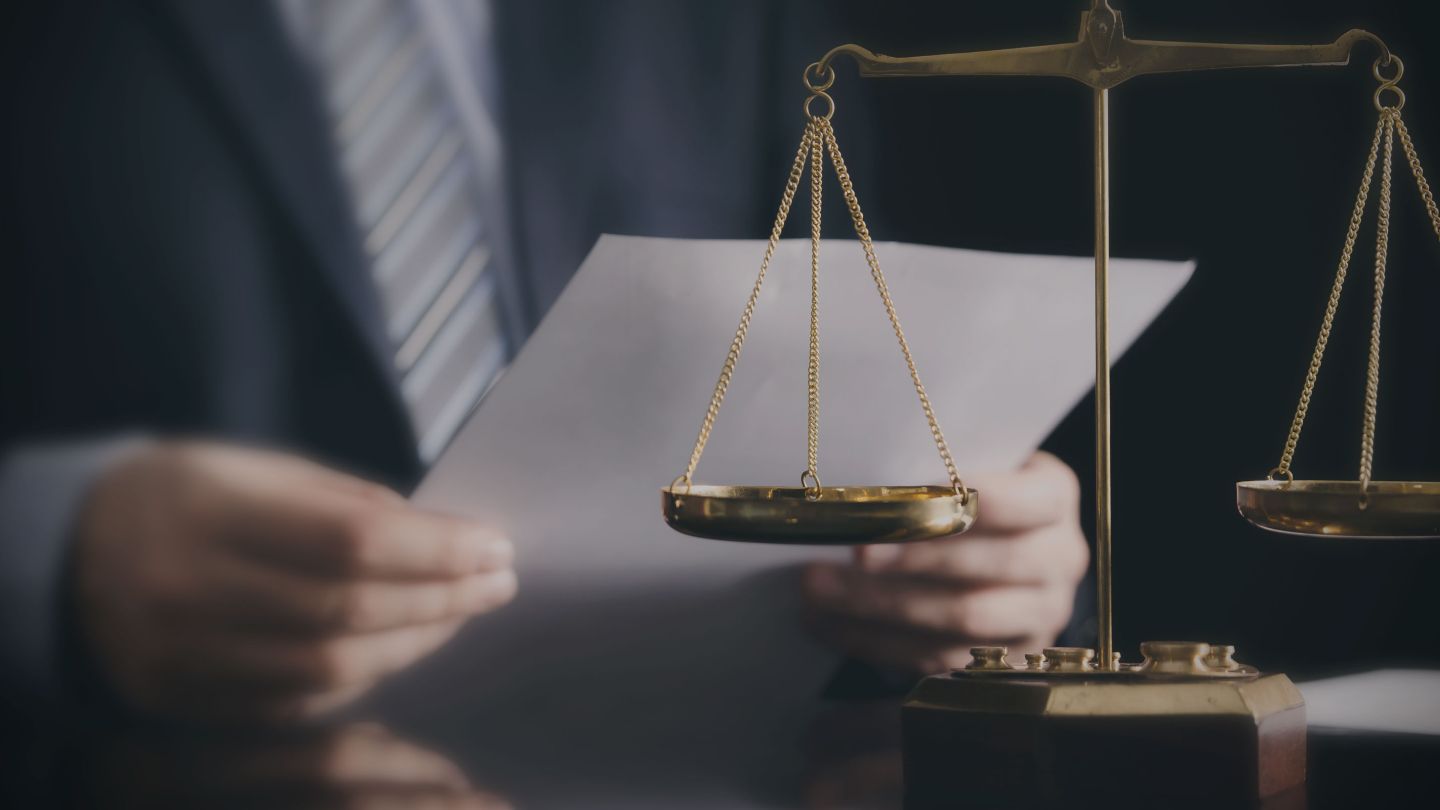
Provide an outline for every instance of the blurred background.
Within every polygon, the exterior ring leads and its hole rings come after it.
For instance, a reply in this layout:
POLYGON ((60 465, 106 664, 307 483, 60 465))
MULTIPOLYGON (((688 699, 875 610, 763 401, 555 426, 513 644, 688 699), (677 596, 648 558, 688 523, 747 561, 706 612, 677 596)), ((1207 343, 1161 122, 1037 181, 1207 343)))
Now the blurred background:
MULTIPOLYGON (((10 5, 0 47, 0 82, 9 112, 0 139, 0 447, 125 431, 199 435, 287 448, 410 492, 448 432, 404 412, 449 410, 398 397, 356 344, 384 344, 386 324, 351 320, 348 310, 396 311, 364 273, 367 248, 344 206, 319 89, 302 81, 304 3, 211 3, 200 0, 61 1, 10 5)), ((1260 532, 1235 515, 1234 482, 1262 477, 1277 462, 1305 373, 1375 122, 1371 48, 1360 46, 1349 67, 1143 76, 1111 94, 1112 246, 1115 256, 1198 260, 1196 277, 1115 369, 1113 384, 1116 629, 1119 650, 1168 636, 1235 644, 1244 662, 1301 676, 1440 661, 1440 544, 1303 539, 1260 532)), ((481 308, 496 337, 488 376, 515 354, 601 233, 759 239, 768 229, 803 125, 801 69, 842 41, 897 55, 1072 41, 1085 3, 1074 0, 900 3, 736 0, 725 2, 499 0, 485 5, 482 46, 454 32, 486 66, 475 78, 492 172, 482 191, 489 269, 481 308)), ((1092 249, 1091 103, 1088 90, 1059 79, 866 80, 838 61, 834 122, 876 239, 1025 253, 1089 255, 1092 249)), ((1397 145, 1375 463, 1377 479, 1433 481, 1440 472, 1440 249, 1397 145)), ((1440 176, 1440 54, 1431 4, 1399 0, 1279 2, 1118 2, 1131 38, 1287 43, 1329 42, 1353 26, 1376 31, 1405 62, 1406 120, 1435 183, 1440 176)), ((1353 479, 1358 465, 1374 236, 1372 202, 1295 464, 1299 477, 1353 479)), ((1085 400, 1045 444, 1080 474, 1086 535, 1092 530, 1093 402, 1085 400)), ((1093 591, 1085 581, 1067 639, 1094 640, 1093 591)), ((839 198, 830 197, 826 236, 851 237, 839 198)))

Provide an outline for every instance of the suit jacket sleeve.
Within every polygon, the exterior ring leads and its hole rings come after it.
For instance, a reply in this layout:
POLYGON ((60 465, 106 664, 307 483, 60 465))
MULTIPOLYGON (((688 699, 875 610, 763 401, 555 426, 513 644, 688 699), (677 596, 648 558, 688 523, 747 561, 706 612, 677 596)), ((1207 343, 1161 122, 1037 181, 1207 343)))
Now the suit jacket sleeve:
POLYGON ((52 696, 61 691, 59 657, 64 585, 74 525, 91 488, 102 473, 141 443, 136 437, 114 436, 11 448, 0 454, 0 640, 0 667, 27 693, 52 696))

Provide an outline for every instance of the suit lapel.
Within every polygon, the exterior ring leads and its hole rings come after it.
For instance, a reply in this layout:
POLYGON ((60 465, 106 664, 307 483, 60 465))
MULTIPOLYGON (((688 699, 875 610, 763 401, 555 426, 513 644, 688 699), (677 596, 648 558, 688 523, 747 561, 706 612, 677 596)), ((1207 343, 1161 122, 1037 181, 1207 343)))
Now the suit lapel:
POLYGON ((333 287, 349 319, 384 375, 394 384, 393 349, 384 328, 376 292, 369 276, 353 212, 344 192, 320 98, 305 67, 290 46, 272 4, 261 0, 218 2, 186 0, 148 0, 159 13, 159 22, 173 24, 176 44, 214 92, 222 114, 235 131, 278 206, 295 227, 327 283, 333 287))

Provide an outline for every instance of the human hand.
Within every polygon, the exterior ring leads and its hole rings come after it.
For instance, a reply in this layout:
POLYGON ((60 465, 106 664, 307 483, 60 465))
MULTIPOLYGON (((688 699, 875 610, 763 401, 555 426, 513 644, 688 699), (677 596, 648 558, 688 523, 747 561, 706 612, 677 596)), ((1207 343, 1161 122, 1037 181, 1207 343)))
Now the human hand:
POLYGON ((854 564, 816 563, 806 569, 803 587, 816 635, 838 650, 870 662, 931 673, 965 664, 970 646, 1003 643, 1016 653, 1036 651, 1052 643, 1071 616, 1075 589, 1087 569, 1089 554, 1078 516, 1079 487, 1073 471, 1056 457, 1041 451, 1013 473, 966 476, 966 484, 982 493, 978 519, 969 532, 952 538, 902 545, 880 545, 857 548, 854 564))
POLYGON ((418 510, 390 490, 291 456, 210 444, 160 443, 144 449, 101 476, 78 522, 73 557, 73 595, 79 633, 105 681, 129 707, 145 713, 190 719, 260 722, 308 717, 357 697, 384 676, 405 667, 444 644, 469 616, 495 609, 512 598, 517 587, 509 541, 471 521, 418 510))

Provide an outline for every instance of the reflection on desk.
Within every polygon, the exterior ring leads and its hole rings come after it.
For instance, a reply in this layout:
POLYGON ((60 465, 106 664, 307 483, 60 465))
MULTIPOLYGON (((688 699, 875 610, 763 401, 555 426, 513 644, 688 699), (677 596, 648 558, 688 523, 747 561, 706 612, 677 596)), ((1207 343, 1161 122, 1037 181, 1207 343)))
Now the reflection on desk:
MULTIPOLYGON (((279 732, 89 727, 46 722, 48 733, 7 740, 4 807, 217 807, 310 808, 347 807, 504 808, 537 806, 474 782, 474 764, 486 755, 459 740, 442 747, 429 740, 422 729, 397 730, 367 722, 279 732)), ((793 808, 797 810, 899 810, 903 807, 897 700, 828 702, 799 745, 807 763, 788 786, 733 806, 739 808, 793 808)), ((1263 810, 1320 810, 1412 806, 1414 798, 1435 796, 1440 783, 1434 764, 1440 754, 1440 736, 1333 732, 1313 729, 1310 735, 1310 780, 1305 792, 1262 805, 1263 810)), ((975 803, 969 797, 956 796, 956 810, 1034 805, 975 803)), ((617 807, 614 797, 596 794, 572 807, 617 807)), ((557 760, 552 777, 563 782, 573 770, 557 760)), ((1083 797, 1068 797, 1066 808, 1087 808, 1083 797)), ((5 732, 16 735, 18 726, 10 724, 5 732)), ((1150 807, 1141 796, 1134 807, 1150 807)))
POLYGON ((56 749, 45 784, 33 784, 22 806, 131 808, 240 808, 421 807, 445 810, 508 810, 512 805, 498 794, 472 786, 459 766, 439 753, 403 739, 376 724, 354 724, 277 733, 239 732, 228 734, 190 730, 143 728, 99 730, 56 749))

